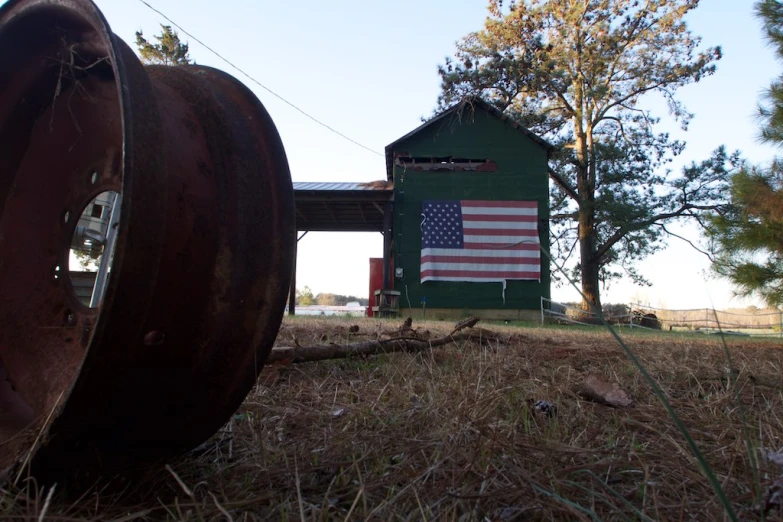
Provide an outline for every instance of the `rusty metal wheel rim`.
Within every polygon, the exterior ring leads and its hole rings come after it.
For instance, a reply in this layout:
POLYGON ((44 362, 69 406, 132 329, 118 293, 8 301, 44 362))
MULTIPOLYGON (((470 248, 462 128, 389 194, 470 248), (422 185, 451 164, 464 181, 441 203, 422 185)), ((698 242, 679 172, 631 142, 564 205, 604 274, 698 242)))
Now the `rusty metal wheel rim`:
POLYGON ((97 7, 88 0, 12 0, 0 8, 0 148, 0 250, 0 436, 16 442, 0 445, 0 467, 26 461, 38 476, 59 476, 78 470, 83 477, 139 468, 167 458, 206 439, 236 409, 253 384, 279 328, 291 275, 295 239, 293 193, 285 152, 271 118, 252 92, 231 76, 209 67, 143 67, 130 49, 113 33, 97 7), (102 306, 92 309, 79 303, 64 269, 76 218, 87 201, 103 191, 118 191, 122 200, 115 251, 102 306), (25 431, 17 425, 28 422, 32 429, 25 431), (37 201, 41 211, 29 212, 37 201))

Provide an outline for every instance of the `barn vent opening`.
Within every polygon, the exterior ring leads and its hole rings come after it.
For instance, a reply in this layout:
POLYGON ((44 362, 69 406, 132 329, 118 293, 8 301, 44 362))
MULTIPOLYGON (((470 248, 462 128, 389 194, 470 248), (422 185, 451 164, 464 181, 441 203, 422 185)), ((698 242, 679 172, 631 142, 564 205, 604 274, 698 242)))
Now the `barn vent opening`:
POLYGON ((497 171, 497 164, 493 160, 455 157, 396 157, 395 164, 408 170, 429 171, 468 171, 491 172, 497 171))

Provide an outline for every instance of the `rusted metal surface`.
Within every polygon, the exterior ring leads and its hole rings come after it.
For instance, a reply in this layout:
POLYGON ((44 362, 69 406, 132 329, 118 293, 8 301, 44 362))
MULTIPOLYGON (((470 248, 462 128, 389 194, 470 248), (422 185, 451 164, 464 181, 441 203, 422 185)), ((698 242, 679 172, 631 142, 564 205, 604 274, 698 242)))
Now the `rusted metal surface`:
POLYGON ((100 474, 137 470, 201 443, 225 422, 249 392, 275 339, 283 313, 293 265, 295 222, 293 193, 285 151, 270 117, 253 93, 229 75, 208 67, 143 67, 128 46, 114 35, 97 7, 88 0, 10 0, 0 10, 0 443, 0 469, 25 461, 39 477, 74 476, 87 480, 100 474), (81 211, 92 198, 103 191, 120 192, 121 210, 116 246, 103 304, 98 308, 88 308, 77 297, 68 273, 70 241, 81 211))

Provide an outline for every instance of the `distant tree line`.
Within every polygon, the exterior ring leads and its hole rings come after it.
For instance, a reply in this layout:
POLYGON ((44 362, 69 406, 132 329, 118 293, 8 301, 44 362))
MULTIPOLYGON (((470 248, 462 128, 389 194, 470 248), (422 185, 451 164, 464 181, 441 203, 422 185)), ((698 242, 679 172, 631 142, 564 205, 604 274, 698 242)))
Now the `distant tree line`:
POLYGON ((332 306, 344 306, 351 302, 358 302, 363 306, 368 306, 369 302, 368 298, 362 298, 354 296, 348 296, 330 293, 320 293, 314 295, 308 285, 301 289, 297 289, 295 304, 301 306, 315 305, 332 306))

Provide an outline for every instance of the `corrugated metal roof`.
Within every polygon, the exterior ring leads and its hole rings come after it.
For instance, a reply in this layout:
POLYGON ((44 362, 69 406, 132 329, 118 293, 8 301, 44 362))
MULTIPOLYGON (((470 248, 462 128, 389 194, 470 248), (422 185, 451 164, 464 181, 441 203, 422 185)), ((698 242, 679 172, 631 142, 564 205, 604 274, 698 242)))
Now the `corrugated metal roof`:
POLYGON ((385 212, 390 212, 393 198, 393 183, 382 180, 368 182, 294 182, 297 231, 383 231, 385 212))
POLYGON ((356 191, 389 190, 393 190, 393 183, 382 180, 368 182, 294 182, 293 187, 295 191, 356 191))

